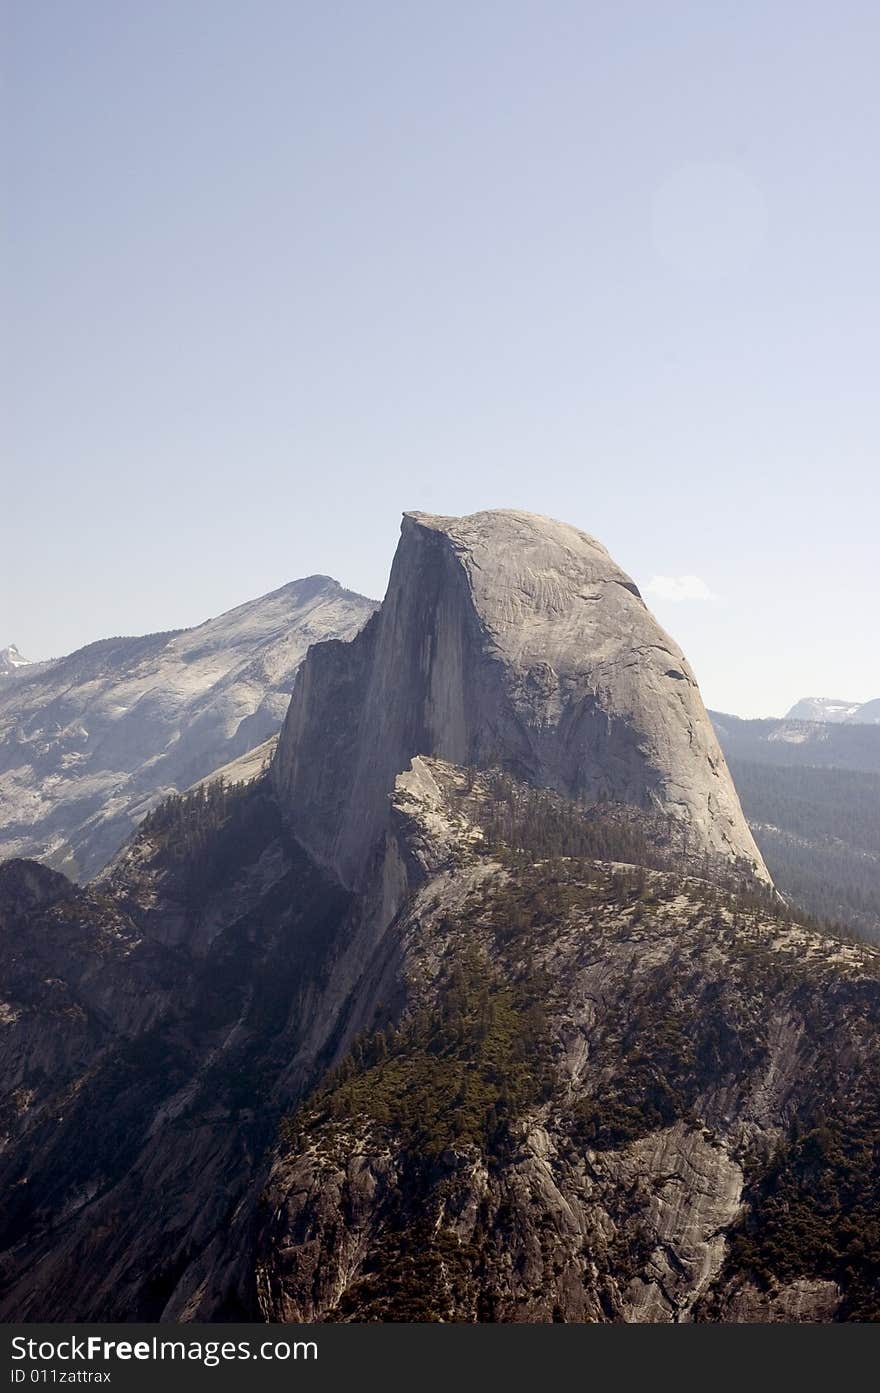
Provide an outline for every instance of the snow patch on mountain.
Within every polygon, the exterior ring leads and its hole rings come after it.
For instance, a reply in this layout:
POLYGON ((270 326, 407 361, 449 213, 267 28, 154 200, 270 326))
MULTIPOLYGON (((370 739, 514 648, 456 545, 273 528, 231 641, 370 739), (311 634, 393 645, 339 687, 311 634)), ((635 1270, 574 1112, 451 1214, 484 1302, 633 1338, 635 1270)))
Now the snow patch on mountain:
POLYGON ((853 718, 859 710, 861 703, 842 700, 837 698, 817 697, 807 697, 799 700, 786 714, 786 719, 835 723, 843 723, 853 718))
POLYGON ((0 650, 0 677, 13 674, 23 669, 34 665, 31 660, 25 657, 14 643, 0 650))

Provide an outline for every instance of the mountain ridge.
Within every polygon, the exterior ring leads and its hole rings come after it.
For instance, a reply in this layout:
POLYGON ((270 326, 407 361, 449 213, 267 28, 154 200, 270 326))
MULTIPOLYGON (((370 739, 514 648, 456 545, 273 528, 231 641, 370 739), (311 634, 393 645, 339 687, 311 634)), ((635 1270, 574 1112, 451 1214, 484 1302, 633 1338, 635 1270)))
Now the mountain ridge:
POLYGON ((276 733, 286 709, 294 675, 310 643, 331 636, 354 634, 375 606, 328 577, 316 575, 292 582, 189 629, 97 640, 71 654, 23 669, 0 688, 0 855, 38 855, 86 880, 109 860, 153 801, 189 786, 276 733))
POLYGON ((859 724, 880 722, 880 698, 872 699, 866 702, 849 702, 834 698, 820 697, 806 697, 798 700, 786 714, 785 719, 826 722, 836 724, 859 724))

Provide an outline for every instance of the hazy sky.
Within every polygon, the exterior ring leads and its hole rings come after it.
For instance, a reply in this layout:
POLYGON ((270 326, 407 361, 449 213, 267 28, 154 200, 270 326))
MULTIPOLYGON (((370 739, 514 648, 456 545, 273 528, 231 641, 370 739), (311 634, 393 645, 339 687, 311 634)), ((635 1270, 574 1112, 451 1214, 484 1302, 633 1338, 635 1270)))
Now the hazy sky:
POLYGON ((8 385, 0 500, 0 638, 38 658, 105 635, 186 626, 303 574, 321 571, 371 595, 382 595, 403 508, 453 513, 510 505, 561 517, 598 536, 637 580, 694 665, 708 704, 744 714, 778 714, 801 695, 880 696, 877 535, 880 512, 880 9, 877 0, 597 3, 556 0, 351 0, 6 0, 4 378, 8 385))

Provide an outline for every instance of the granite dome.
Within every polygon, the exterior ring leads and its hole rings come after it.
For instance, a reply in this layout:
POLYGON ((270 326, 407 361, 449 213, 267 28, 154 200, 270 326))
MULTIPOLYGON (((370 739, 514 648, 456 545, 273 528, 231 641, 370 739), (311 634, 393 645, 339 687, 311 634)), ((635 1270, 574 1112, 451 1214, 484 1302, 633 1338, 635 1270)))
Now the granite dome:
POLYGON ((437 756, 460 765, 499 765, 527 783, 587 802, 608 801, 672 818, 691 852, 748 864, 759 878, 768 880, 691 670, 681 651, 651 615, 633 582, 597 540, 567 524, 517 510, 497 510, 456 518, 406 512, 385 601, 354 641, 318 644, 311 650, 297 679, 272 772, 296 833, 313 855, 350 886, 359 885, 384 822, 394 780, 416 754, 437 756))

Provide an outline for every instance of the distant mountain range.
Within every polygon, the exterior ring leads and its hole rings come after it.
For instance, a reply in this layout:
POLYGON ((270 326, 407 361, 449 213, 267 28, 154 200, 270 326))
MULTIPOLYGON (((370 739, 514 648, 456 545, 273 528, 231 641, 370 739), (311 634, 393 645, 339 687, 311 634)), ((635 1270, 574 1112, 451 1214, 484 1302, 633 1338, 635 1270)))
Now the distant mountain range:
POLYGON ((799 700, 787 713, 786 719, 791 719, 831 723, 848 723, 853 724, 880 723, 880 697, 864 703, 850 702, 834 698, 816 697, 807 697, 799 700))
POLYGON ((835 723, 789 719, 745 720, 719 712, 709 713, 728 762, 748 822, 776 884, 792 903, 820 918, 840 924, 880 943, 880 724, 835 723))
POLYGON ((148 809, 161 798, 184 789, 256 747, 279 728, 289 701, 293 678, 310 644, 328 638, 352 638, 376 608, 373 601, 347 590, 330 577, 318 575, 293 582, 193 628, 138 637, 107 638, 52 661, 29 664, 13 645, 0 655, 0 857, 37 857, 78 880, 89 880, 113 856, 148 809))
POLYGON ((743 719, 728 713, 709 711, 714 727, 727 756, 776 765, 850 769, 855 771, 880 773, 880 731, 874 725, 795 720, 788 718, 743 719))

